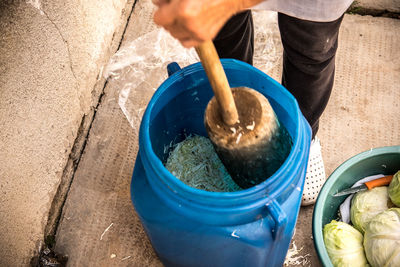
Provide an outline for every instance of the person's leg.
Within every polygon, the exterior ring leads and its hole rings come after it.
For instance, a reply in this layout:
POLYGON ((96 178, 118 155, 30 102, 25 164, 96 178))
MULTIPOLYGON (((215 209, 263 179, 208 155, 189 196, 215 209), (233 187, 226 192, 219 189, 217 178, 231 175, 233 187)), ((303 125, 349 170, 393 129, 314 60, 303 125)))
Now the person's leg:
POLYGON ((284 52, 283 57, 283 67, 282 84, 294 95, 298 102, 301 110, 311 126, 313 131, 313 140, 318 130, 319 124, 319 119, 323 112, 328 102, 333 85, 335 68, 335 56, 338 44, 338 35, 339 29, 343 16, 337 20, 332 22, 315 22, 303 20, 278 13, 278 20, 284 52))
POLYGON ((283 65, 282 84, 294 95, 298 102, 302 112, 312 128, 312 140, 310 150, 304 187, 302 198, 302 205, 309 205, 315 203, 317 197, 326 179, 324 164, 322 158, 320 142, 316 135, 319 125, 319 119, 323 112, 328 102, 333 87, 335 67, 335 56, 338 45, 338 35, 339 29, 343 16, 337 20, 332 22, 313 22, 299 19, 278 13, 278 20, 284 52, 283 57, 283 65))
POLYGON ((214 40, 214 44, 216 48, 220 58, 232 58, 240 60, 251 64, 253 63, 254 43, 254 33, 252 15, 250 9, 249 11, 245 11, 234 16, 228 21, 220 31, 214 40))

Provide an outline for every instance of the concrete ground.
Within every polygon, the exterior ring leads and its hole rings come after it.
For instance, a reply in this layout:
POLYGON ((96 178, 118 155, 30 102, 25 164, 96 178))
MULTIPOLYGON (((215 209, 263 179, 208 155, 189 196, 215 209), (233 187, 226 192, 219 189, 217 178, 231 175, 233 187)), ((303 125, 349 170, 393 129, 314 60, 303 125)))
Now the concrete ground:
MULTIPOLYGON (((26 266, 44 240, 44 236, 56 230, 56 251, 69 257, 69 266, 161 266, 146 236, 131 203, 129 192, 130 180, 137 152, 137 131, 132 129, 117 103, 115 92, 120 89, 121 83, 111 79, 104 88, 105 81, 101 78, 104 65, 116 50, 123 34, 122 48, 138 37, 154 29, 151 19, 152 5, 150 0, 138 0, 128 25, 126 24, 134 0, 80 1, 55 1, 21 0, 0 2, 0 224, 4 227, 0 234, 0 266, 26 266), (62 207, 62 217, 57 220, 62 207)), ((400 20, 393 18, 346 15, 341 30, 334 92, 322 118, 319 136, 322 143, 327 176, 346 159, 358 153, 374 147, 400 144, 400 120, 399 115, 400 53, 398 46, 400 39, 400 20)), ((320 266, 312 241, 311 224, 313 206, 301 209, 293 243, 301 250, 298 255, 304 266, 320 266)), ((364 12, 399 18, 400 0, 355 1, 355 7, 362 8, 364 12)), ((255 65, 279 81, 281 71, 279 33, 274 23, 268 36, 276 47, 266 50, 274 55, 266 65, 255 65)), ((137 93, 136 97, 144 108, 148 97, 137 93)))
MULTIPOLYGON (((131 203, 129 192, 129 185, 138 147, 137 130, 132 129, 118 106, 115 97, 115 92, 121 85, 117 80, 111 80, 107 85, 90 132, 87 145, 76 174, 63 210, 63 215, 57 231, 56 244, 56 251, 69 256, 69 266, 161 266, 145 234, 131 203)), ((354 15, 346 15, 340 33, 340 45, 337 57, 337 68, 334 93, 321 120, 321 128, 319 134, 322 144, 327 176, 343 161, 356 154, 374 147, 396 145, 400 144, 400 120, 398 112, 400 93, 398 86, 400 79, 400 53, 398 49, 400 21, 395 19, 354 15)), ((313 206, 301 209, 293 242, 300 251, 297 256, 303 266, 320 266, 313 244, 311 229, 313 206)), ((139 1, 134 10, 133 17, 128 26, 122 46, 127 45, 138 36, 155 28, 150 19, 152 7, 150 1, 139 1)), ((279 61, 268 73, 276 79, 280 79, 281 65, 279 61)), ((143 109, 147 100, 144 95, 134 94, 136 98, 143 99, 143 109)), ((279 34, 275 25, 271 36, 275 40, 279 34)), ((276 47, 277 53, 281 51, 282 47, 276 47)))
POLYGON ((353 2, 352 7, 358 9, 359 11, 365 9, 373 12, 382 14, 386 11, 391 12, 397 12, 397 14, 400 10, 400 0, 381 0, 377 1, 373 0, 357 0, 353 2))
POLYGON ((74 168, 79 159, 85 138, 80 138, 87 133, 100 95, 104 87, 105 80, 101 76, 102 67, 117 49, 134 1, 120 0, 90 1, 49 1, 29 0, 9 1, 0 1, 0 224, 3 228, 0 232, 0 266, 17 266, 29 264, 31 257, 37 253, 46 233, 51 232, 57 218, 72 176, 74 168))

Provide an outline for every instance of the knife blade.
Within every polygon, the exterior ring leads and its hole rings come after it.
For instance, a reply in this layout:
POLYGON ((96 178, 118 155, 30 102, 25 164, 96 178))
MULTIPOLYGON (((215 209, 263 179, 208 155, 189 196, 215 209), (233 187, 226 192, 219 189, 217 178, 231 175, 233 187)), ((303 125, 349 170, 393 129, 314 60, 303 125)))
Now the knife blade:
POLYGON ((333 195, 335 197, 337 197, 351 194, 366 190, 371 190, 372 188, 382 186, 389 185, 393 177, 393 175, 388 175, 390 176, 385 176, 365 183, 359 186, 354 187, 346 189, 333 195))

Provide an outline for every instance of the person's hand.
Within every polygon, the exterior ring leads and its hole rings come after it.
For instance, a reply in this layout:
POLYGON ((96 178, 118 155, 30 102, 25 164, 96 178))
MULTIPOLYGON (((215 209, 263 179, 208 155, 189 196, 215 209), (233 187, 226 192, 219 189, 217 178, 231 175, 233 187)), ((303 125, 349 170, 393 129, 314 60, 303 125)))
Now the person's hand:
POLYGON ((163 27, 167 30, 186 47, 190 47, 197 46, 201 43, 207 40, 212 40, 230 17, 235 14, 261 1, 262 0, 153 0, 153 3, 158 6, 158 10, 154 13, 154 19, 155 23, 163 27))
POLYGON ((155 23, 163 27, 167 30, 176 38, 181 42, 183 46, 188 47, 196 46, 204 41, 213 39, 218 32, 229 18, 234 14, 240 10, 239 1, 231 0, 153 0, 153 3, 158 6, 158 10, 154 13, 154 19, 155 23))

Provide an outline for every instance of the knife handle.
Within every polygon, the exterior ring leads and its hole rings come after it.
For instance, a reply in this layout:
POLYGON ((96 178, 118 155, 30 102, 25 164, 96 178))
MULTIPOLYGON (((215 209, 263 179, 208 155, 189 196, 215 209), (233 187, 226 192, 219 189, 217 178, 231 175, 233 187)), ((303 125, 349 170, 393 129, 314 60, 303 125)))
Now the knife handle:
POLYGON ((381 186, 389 185, 393 177, 393 175, 388 175, 390 176, 385 176, 381 178, 370 181, 365 183, 366 187, 367 185, 368 190, 372 190, 370 189, 381 186))

